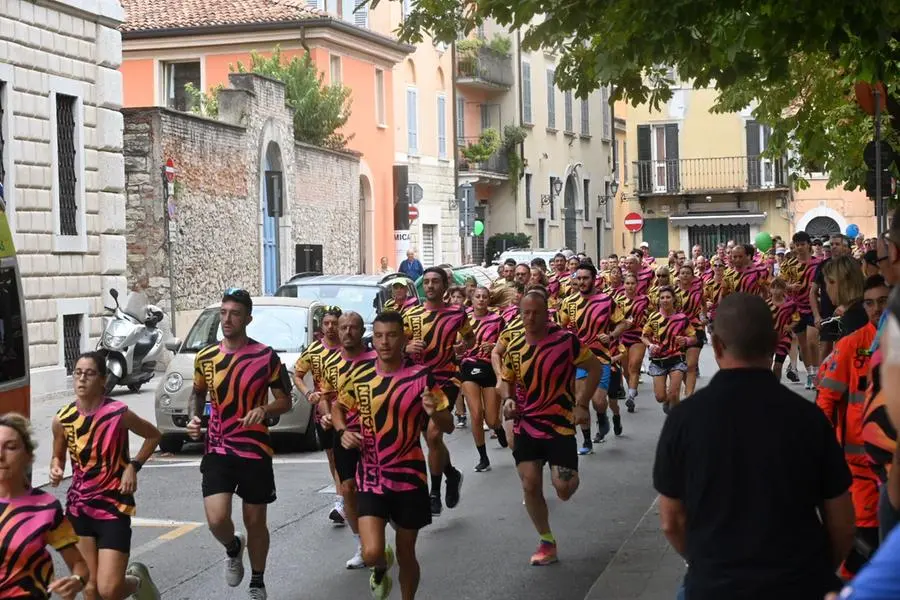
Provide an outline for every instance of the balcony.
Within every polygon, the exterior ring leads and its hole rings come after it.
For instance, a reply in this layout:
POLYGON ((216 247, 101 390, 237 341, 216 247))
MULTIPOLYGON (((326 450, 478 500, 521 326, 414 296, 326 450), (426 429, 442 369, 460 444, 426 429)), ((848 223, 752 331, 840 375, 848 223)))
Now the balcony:
POLYGON ((480 144, 481 137, 470 137, 458 140, 458 152, 457 165, 461 176, 470 179, 476 179, 480 183, 493 183, 498 184, 509 179, 509 166, 506 154, 501 148, 494 152, 484 161, 474 161, 464 155, 462 150, 471 145, 480 144))
POLYGON ((513 62, 511 56, 496 51, 487 46, 482 47, 466 52, 458 52, 456 61, 457 73, 457 85, 485 91, 504 91, 510 89, 514 81, 513 62))
POLYGON ((643 160, 634 162, 635 186, 639 196, 688 194, 692 195, 748 192, 787 189, 790 185, 786 159, 771 159, 759 156, 736 156, 730 157, 660 160, 643 160))

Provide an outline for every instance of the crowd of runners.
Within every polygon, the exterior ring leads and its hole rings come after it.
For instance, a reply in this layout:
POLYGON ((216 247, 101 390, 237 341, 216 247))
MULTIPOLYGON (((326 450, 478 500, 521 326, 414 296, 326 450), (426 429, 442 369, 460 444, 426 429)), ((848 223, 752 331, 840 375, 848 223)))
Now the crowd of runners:
MULTIPOLYGON (((707 259, 700 247, 670 253, 667 264, 658 264, 646 242, 626 255, 599 259, 557 254, 548 266, 538 257, 529 264, 503 263, 492 286, 451 286, 448 271, 434 266, 423 271, 424 304, 407 297, 407 280, 397 279, 391 299, 374 321, 371 346, 364 341, 365 323, 358 313, 327 307, 319 334, 298 359, 292 377, 273 349, 246 336, 254 305, 248 291, 232 287, 223 293, 220 316, 223 340, 197 353, 188 432, 206 445, 201 465, 203 502, 210 531, 225 549, 225 583, 235 588, 245 579, 244 552, 250 556, 249 598, 266 599, 264 576, 269 543, 265 509, 277 499, 267 419, 290 410, 293 385, 316 407, 316 426, 339 497, 327 518, 353 532, 347 569, 369 568, 371 596, 387 599, 394 583, 390 571, 396 560, 402 598, 414 599, 421 575, 416 555, 417 532, 462 500, 464 467, 453 461, 443 437, 457 428, 469 427, 479 456, 474 472, 491 471, 486 436, 512 453, 521 479, 524 503, 540 541, 529 564, 546 566, 559 560, 543 491, 544 465, 560 500, 569 500, 579 487, 579 455, 587 456, 610 435, 623 435, 623 415, 657 403, 666 413, 696 389, 700 354, 720 302, 736 291, 766 299, 779 341, 770 363, 774 372, 798 383, 799 360, 805 364, 807 389, 820 388, 820 402, 844 437, 847 460, 860 475, 860 524, 870 551, 878 544, 875 508, 883 472, 861 460, 863 404, 869 359, 857 350, 871 343, 888 294, 879 248, 889 241, 859 240, 856 249, 840 234, 822 243, 799 231, 788 243, 776 238, 770 252, 732 242, 718 245, 707 259), (233 495, 242 499, 243 532, 236 529, 232 517, 233 495), (854 318, 868 328, 844 350, 854 318), (388 523, 397 531, 392 545, 385 538, 388 523), (649 377, 651 390, 641 391, 642 375, 649 377), (206 431, 201 427, 204 410, 210 415, 206 431), (841 407, 849 396, 851 409, 856 417, 841 407)), ((64 509, 51 494, 28 487, 25 479, 35 451, 25 420, 12 414, 0 416, 0 537, 22 548, 0 570, 0 598, 46 598, 52 592, 69 599, 82 590, 87 600, 160 597, 145 565, 128 562, 137 475, 159 440, 159 431, 116 400, 104 396, 105 360, 94 352, 78 359, 73 375, 76 398, 55 417, 51 485, 61 484, 67 453, 74 470, 64 509), (54 579, 47 544, 59 550, 73 575, 54 579), (128 454, 129 431, 146 440, 134 456, 128 454)), ((866 561, 862 554, 843 565, 848 578, 866 561)), ((888 446, 882 466, 888 466, 895 452, 888 446)))

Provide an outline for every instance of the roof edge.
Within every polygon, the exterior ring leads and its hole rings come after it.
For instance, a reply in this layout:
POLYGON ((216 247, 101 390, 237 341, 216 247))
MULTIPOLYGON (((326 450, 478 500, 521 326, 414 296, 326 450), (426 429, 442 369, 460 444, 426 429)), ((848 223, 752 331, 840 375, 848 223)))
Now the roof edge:
POLYGON ((292 27, 304 28, 311 27, 332 27, 338 30, 376 43, 393 50, 407 54, 414 52, 416 47, 409 44, 405 44, 367 29, 361 28, 341 20, 330 17, 317 17, 288 21, 276 21, 257 23, 246 23, 226 25, 201 26, 138 30, 121 30, 122 40, 161 38, 183 36, 192 36, 210 34, 236 33, 284 29, 292 27))

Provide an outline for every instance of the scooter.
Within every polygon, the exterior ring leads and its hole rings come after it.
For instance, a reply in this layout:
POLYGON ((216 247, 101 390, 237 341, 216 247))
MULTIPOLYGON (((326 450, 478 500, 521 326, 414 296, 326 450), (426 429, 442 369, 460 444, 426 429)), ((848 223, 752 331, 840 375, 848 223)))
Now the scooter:
POLYGON ((155 374, 157 359, 163 348, 163 335, 156 326, 163 320, 164 314, 159 307, 146 303, 141 294, 130 294, 124 310, 118 300, 119 294, 116 289, 110 289, 110 295, 116 302, 115 308, 105 307, 114 314, 103 318, 103 333, 96 349, 106 356, 107 374, 105 391, 108 395, 116 385, 123 385, 133 392, 139 391, 142 385, 152 379, 155 374))

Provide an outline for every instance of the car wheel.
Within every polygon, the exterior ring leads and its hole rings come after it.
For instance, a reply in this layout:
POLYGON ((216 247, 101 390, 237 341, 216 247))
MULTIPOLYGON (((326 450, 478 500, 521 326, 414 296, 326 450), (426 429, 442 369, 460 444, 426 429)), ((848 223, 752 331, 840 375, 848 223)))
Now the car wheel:
POLYGON ((310 419, 306 430, 300 439, 300 445, 302 450, 307 451, 316 451, 320 449, 320 442, 318 438, 316 425, 314 417, 314 411, 310 414, 310 419))
POLYGON ((139 392, 143 384, 141 383, 137 383, 135 384, 130 384, 129 383, 128 388, 131 392, 135 393, 139 392))
POLYGON ((163 435, 159 442, 159 447, 162 452, 171 453, 179 453, 182 449, 184 440, 181 436, 175 435, 163 435))

